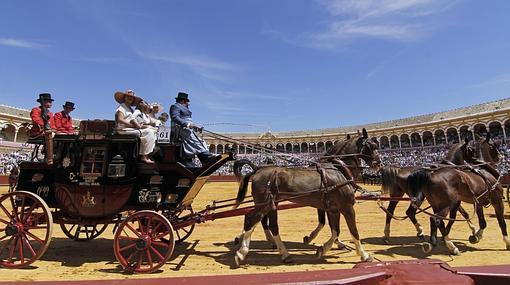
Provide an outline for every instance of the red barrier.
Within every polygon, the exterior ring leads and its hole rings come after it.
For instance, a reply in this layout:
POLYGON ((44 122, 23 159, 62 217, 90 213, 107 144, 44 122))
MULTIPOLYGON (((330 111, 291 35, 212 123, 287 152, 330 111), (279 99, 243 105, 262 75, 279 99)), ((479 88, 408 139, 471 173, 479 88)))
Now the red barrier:
POLYGON ((10 176, 6 175, 0 175, 0 186, 7 186, 9 185, 8 178, 10 176))

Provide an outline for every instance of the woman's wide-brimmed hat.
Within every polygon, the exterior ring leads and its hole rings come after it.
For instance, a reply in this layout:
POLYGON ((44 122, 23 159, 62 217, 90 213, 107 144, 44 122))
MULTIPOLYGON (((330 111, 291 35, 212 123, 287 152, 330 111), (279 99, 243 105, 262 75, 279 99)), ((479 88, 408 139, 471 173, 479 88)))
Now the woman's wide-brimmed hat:
POLYGON ((130 105, 134 106, 138 105, 139 102, 143 100, 140 97, 136 96, 134 91, 132 90, 127 90, 126 92, 122 92, 122 91, 115 92, 114 97, 116 101, 120 104, 124 103, 125 97, 126 96, 133 96, 134 98, 133 103, 130 105))

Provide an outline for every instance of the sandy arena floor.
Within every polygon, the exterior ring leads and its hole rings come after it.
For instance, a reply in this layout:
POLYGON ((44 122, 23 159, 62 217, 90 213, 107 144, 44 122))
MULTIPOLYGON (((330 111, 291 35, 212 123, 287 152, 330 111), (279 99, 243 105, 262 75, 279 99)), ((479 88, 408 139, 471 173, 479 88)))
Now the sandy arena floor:
MULTIPOLYGON (((112 248, 112 226, 96 240, 85 242, 75 242, 66 238, 58 225, 54 226, 53 238, 47 252, 29 268, 16 270, 0 268, 0 281, 117 279, 130 278, 153 278, 183 276, 299 271, 350 268, 360 261, 354 251, 334 249, 322 260, 316 260, 315 251, 317 244, 327 241, 330 229, 326 226, 313 245, 302 245, 302 238, 314 228, 317 222, 315 210, 307 207, 279 212, 280 231, 283 239, 294 259, 294 264, 282 264, 277 251, 271 249, 263 237, 263 232, 260 226, 254 232, 249 255, 241 268, 233 269, 234 261, 233 254, 236 247, 233 243, 233 239, 242 229, 243 217, 233 217, 197 225, 193 234, 183 243, 176 246, 171 260, 157 273, 146 275, 127 275, 118 266, 112 248)), ((376 202, 369 201, 356 204, 358 227, 365 249, 377 259, 383 261, 422 258, 433 258, 442 260, 453 266, 510 264, 510 251, 506 251, 492 208, 486 210, 488 226, 480 243, 473 245, 466 241, 470 233, 466 223, 457 223, 452 230, 451 237, 461 251, 461 256, 450 256, 445 246, 441 244, 429 255, 423 253, 420 246, 420 241, 416 238, 414 226, 408 221, 393 221, 391 245, 387 245, 382 242, 385 215, 377 206, 376 202)), ((215 199, 219 200, 234 197, 237 192, 237 183, 208 183, 204 187, 194 203, 194 209, 199 210, 215 199)), ((342 217, 340 238, 343 240, 351 239, 342 217)), ((422 214, 418 218, 429 234, 428 217, 422 214)), ((397 209, 396 214, 403 215, 408 203, 403 201, 397 209)), ((0 192, 5 193, 8 188, 2 187, 0 192)), ((466 206, 467 211, 472 213, 472 207, 466 206)), ((510 212, 506 203, 506 213, 510 212)), ((510 216, 506 214, 507 223, 510 216)))

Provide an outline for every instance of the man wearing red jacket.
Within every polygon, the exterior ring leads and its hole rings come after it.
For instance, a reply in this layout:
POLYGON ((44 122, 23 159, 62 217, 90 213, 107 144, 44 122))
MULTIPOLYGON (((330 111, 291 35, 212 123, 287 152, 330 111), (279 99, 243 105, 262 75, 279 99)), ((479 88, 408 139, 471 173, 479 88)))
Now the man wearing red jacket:
POLYGON ((52 106, 53 99, 51 98, 51 94, 47 93, 43 93, 39 95, 39 99, 37 101, 42 105, 35 107, 31 110, 30 114, 32 121, 32 127, 29 133, 31 137, 35 137, 39 136, 44 133, 45 130, 50 130, 55 129, 55 125, 53 115, 49 110, 52 106), (43 108, 47 111, 47 124, 46 126, 43 117, 44 113, 43 108))
POLYGON ((72 119, 70 115, 71 112, 75 109, 74 107, 75 103, 66 101, 65 105, 63 105, 63 111, 59 112, 54 115, 54 121, 57 133, 60 134, 67 134, 72 135, 76 134, 76 132, 72 124, 72 119))

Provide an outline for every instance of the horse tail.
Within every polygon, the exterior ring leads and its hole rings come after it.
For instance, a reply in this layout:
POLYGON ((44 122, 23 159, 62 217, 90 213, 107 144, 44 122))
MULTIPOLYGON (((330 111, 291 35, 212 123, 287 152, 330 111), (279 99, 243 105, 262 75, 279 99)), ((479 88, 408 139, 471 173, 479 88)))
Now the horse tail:
POLYGON ((410 192, 410 193, 413 197, 417 197, 419 192, 421 191, 423 187, 430 183, 431 179, 431 172, 427 170, 423 169, 418 169, 410 175, 409 176, 407 180, 410 192))
POLYGON ((233 167, 234 173, 239 182, 239 188, 238 193, 234 207, 235 208, 237 208, 244 199, 246 195, 248 184, 250 179, 253 174, 255 174, 258 169, 252 162, 246 159, 242 159, 240 160, 236 160, 233 167), (242 174, 241 170, 244 165, 248 165, 254 170, 244 175, 242 174))
POLYGON ((399 169, 394 167, 388 166, 382 168, 381 174, 382 186, 382 193, 384 194, 391 193, 393 188, 394 187, 395 187, 397 181, 397 177, 399 169))

